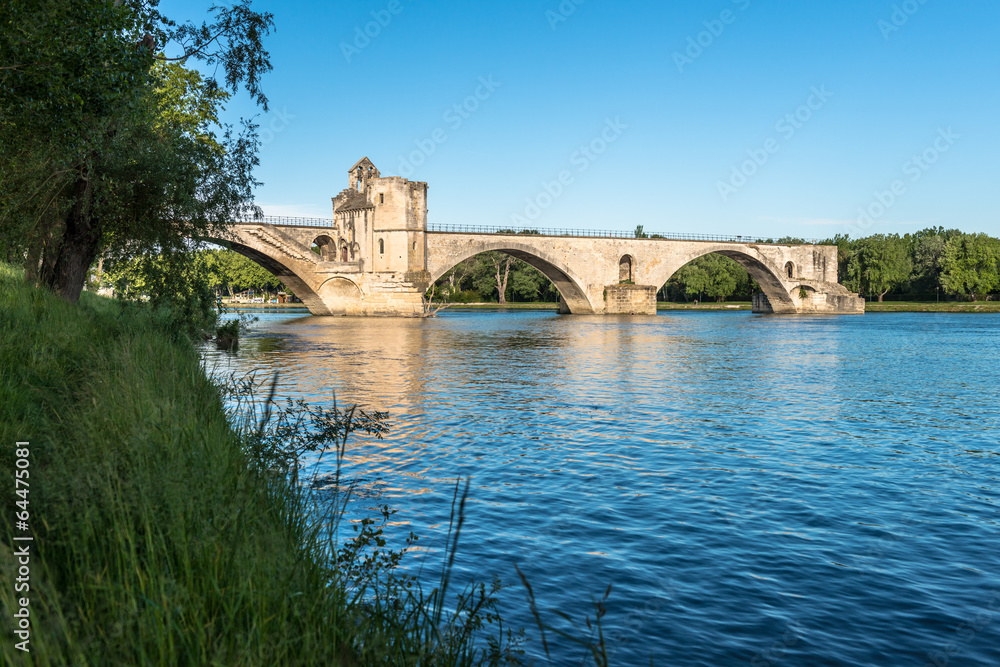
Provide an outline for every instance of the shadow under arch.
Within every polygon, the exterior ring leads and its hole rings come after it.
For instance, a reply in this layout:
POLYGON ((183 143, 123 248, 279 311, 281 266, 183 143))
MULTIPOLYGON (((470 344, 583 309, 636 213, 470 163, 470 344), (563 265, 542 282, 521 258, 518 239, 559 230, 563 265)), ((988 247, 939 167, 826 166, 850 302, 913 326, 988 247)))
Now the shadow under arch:
POLYGON ((695 259, 710 254, 718 254, 733 260, 747 271, 760 287, 775 313, 796 312, 796 307, 783 278, 782 270, 764 256, 746 251, 736 250, 731 247, 707 245, 704 249, 684 255, 672 268, 668 274, 661 276, 657 283, 660 288, 679 270, 695 259))
POLYGON ((231 239, 215 237, 199 237, 195 240, 211 243, 236 252, 253 261, 268 271, 277 278, 307 306, 312 314, 328 314, 327 309, 317 292, 290 267, 277 259, 250 246, 231 239))
POLYGON ((433 284, 453 267, 466 260, 480 253, 494 251, 502 252, 523 261, 538 270, 550 280, 559 292, 569 312, 573 314, 594 314, 594 309, 583 288, 565 265, 554 258, 529 245, 508 239, 499 238, 494 241, 480 243, 457 255, 449 257, 448 260, 431 272, 429 284, 433 284))

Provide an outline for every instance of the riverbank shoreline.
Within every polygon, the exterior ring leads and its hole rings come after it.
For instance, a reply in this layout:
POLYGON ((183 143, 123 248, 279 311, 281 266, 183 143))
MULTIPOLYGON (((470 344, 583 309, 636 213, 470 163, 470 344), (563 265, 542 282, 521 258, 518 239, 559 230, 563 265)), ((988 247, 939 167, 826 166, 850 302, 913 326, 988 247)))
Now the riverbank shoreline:
MULTIPOLYGON (((448 595, 454 614, 419 589, 419 582, 390 575, 402 552, 387 550, 377 522, 332 534, 327 527, 339 515, 297 480, 298 455, 292 456, 289 442, 312 436, 317 418, 329 429, 334 417, 344 443, 359 413, 301 412, 307 405, 282 414, 298 427, 282 430, 255 414, 235 414, 224 407, 224 390, 208 378, 200 352, 172 311, 85 293, 76 305, 24 282, 22 270, 0 263, 0 439, 0 499, 0 579, 12 583, 19 572, 30 587, 0 586, 0 631, 25 643, 0 642, 0 661, 9 665, 122 664, 225 664, 368 665, 398 658, 408 664, 494 664, 475 634, 458 632, 456 623, 482 623, 480 615, 495 612, 494 591, 489 589, 471 612, 462 593, 448 595)), ((510 656, 501 636, 496 661, 510 656)))
MULTIPOLYGON (((866 313, 911 313, 926 312, 949 313, 1000 313, 1000 301, 984 301, 976 302, 867 302, 866 313)), ((510 310, 543 311, 556 311, 560 306, 556 303, 510 303, 503 305, 495 303, 481 302, 477 303, 449 304, 445 310, 458 311, 506 311, 510 310)), ((750 302, 733 302, 687 303, 657 302, 657 311, 748 311, 752 308, 750 302)), ((275 304, 223 303, 228 309, 240 311, 283 311, 309 313, 308 308, 302 304, 275 304)))
MULTIPOLYGON (((876 313, 889 312, 928 312, 951 313, 1000 313, 1000 301, 983 301, 979 302, 867 302, 866 312, 876 313)), ((748 302, 730 302, 688 303, 657 302, 657 311, 750 311, 752 305, 748 302)), ((474 303, 470 304, 451 304, 447 310, 558 310, 558 304, 550 303, 510 303, 501 306, 495 303, 474 303)))

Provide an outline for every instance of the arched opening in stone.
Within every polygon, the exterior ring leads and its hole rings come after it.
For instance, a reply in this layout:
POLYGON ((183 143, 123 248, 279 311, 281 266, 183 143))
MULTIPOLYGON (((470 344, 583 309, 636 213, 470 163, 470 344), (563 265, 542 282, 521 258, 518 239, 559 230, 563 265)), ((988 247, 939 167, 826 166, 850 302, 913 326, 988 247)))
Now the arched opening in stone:
POLYGON ((789 279, 794 279, 795 268, 793 263, 790 261, 785 264, 785 270, 786 274, 789 279))
POLYGON ((285 287, 289 291, 306 305, 312 314, 327 314, 326 308, 322 300, 307 280, 299 276, 291 266, 287 265, 280 260, 256 249, 227 239, 211 238, 203 238, 202 240, 222 246, 240 254, 255 262, 276 277, 285 287))
POLYGON ((330 261, 335 259, 335 250, 336 246, 334 241, 330 236, 322 235, 313 240, 311 246, 311 250, 317 254, 325 261, 330 261))
POLYGON ((795 304, 782 282, 786 268, 767 264, 766 260, 738 250, 706 247, 706 251, 689 258, 687 262, 667 276, 662 285, 659 298, 674 302, 707 301, 754 302, 756 293, 765 295, 774 312, 795 312, 795 304))
POLYGON ((345 240, 341 240, 340 251, 340 261, 345 262, 349 262, 349 250, 347 242, 345 240))
POLYGON ((380 238, 378 241, 379 255, 384 254, 385 251, 384 246, 384 240, 380 238))
POLYGON ((671 303, 722 302, 749 303, 753 294, 760 291, 760 287, 745 268, 731 258, 715 253, 709 253, 695 258, 685 264, 672 274, 659 290, 657 300, 671 303))
POLYGON ((353 281, 342 277, 334 277, 325 281, 318 290, 331 315, 361 315, 363 310, 363 297, 360 289, 353 281))
POLYGON ((619 261, 619 282, 626 282, 630 283, 633 281, 634 259, 631 255, 623 255, 619 261))
MULTIPOLYGON (((462 253, 449 256, 447 260, 435 266, 427 266, 431 277, 428 288, 437 290, 438 300, 444 290, 476 273, 474 264, 479 256, 495 263, 489 266, 489 271, 482 272, 490 281, 490 286, 497 294, 506 274, 508 278, 507 289, 513 291, 514 277, 507 269, 507 259, 520 260, 540 273, 549 283, 540 285, 541 290, 553 290, 560 298, 560 312, 578 314, 594 314, 594 308, 579 280, 571 275, 568 268, 555 259, 544 255, 526 244, 518 243, 513 239, 484 244, 471 249, 463 249, 462 253), (492 284, 499 273, 499 285, 492 284)), ((530 300, 516 298, 513 300, 530 300)))

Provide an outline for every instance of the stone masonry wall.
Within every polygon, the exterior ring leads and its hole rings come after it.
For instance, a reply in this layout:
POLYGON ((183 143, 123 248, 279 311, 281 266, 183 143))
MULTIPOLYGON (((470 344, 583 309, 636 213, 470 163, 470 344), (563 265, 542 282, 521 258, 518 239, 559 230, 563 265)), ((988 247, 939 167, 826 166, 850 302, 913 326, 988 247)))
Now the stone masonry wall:
POLYGON ((605 288, 605 314, 631 314, 656 315, 656 296, 657 288, 652 286, 624 284, 610 285, 605 288))

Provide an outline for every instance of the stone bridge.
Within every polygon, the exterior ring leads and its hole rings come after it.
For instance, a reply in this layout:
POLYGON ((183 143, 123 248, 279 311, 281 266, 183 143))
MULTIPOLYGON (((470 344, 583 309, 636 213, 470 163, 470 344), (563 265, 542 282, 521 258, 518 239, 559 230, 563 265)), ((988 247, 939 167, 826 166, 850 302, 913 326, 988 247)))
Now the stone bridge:
POLYGON ((233 225, 227 238, 207 239, 225 244, 269 269, 317 315, 419 316, 424 312, 423 295, 430 285, 461 261, 484 251, 503 251, 535 267, 553 282, 561 295, 561 312, 580 314, 656 314, 656 292, 678 269, 699 256, 716 252, 742 264, 763 290, 753 298, 754 313, 863 313, 864 300, 837 283, 837 248, 833 246, 772 244, 738 237, 630 238, 621 232, 515 231, 452 227, 427 228, 427 184, 396 177, 382 177, 366 157, 349 171, 349 187, 333 198, 334 220, 275 218, 233 225))

